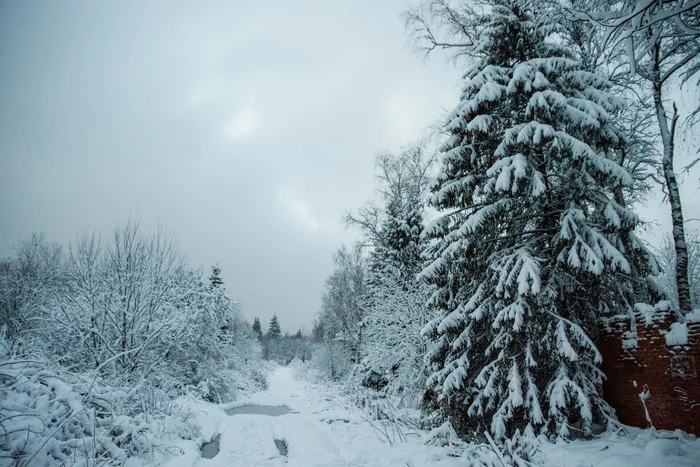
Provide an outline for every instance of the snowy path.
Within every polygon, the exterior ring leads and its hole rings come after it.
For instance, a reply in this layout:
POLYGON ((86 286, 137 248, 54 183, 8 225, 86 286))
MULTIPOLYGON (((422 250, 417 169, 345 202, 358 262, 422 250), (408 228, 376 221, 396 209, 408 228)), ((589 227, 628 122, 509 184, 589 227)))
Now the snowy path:
MULTIPOLYGON (((251 415, 243 414, 227 417, 221 421, 219 428, 221 433, 220 452, 213 460, 202 459, 196 465, 201 467, 214 466, 249 466, 312 465, 341 466, 348 465, 347 461, 342 457, 334 439, 331 427, 317 418, 313 408, 313 399, 306 394, 302 383, 295 381, 289 368, 280 367, 269 377, 269 390, 256 394, 243 404, 268 405, 285 405, 297 412, 275 417, 264 415, 251 415), (285 440, 289 450, 288 457, 281 456, 274 443, 275 439, 285 440)), ((243 405, 240 400, 234 406, 243 405)))
MULTIPOLYGON (((296 380, 290 368, 279 367, 270 375, 268 390, 253 395, 249 398, 220 406, 198 402, 193 406, 203 430, 200 442, 188 441, 181 446, 185 454, 167 461, 165 467, 253 467, 274 466, 325 467, 348 466, 415 467, 427 465, 439 467, 465 466, 465 460, 449 456, 450 450, 422 443, 425 433, 407 433, 407 442, 392 445, 382 440, 356 407, 344 405, 343 398, 333 389, 296 380), (248 405, 287 406, 295 412, 279 416, 241 414, 227 415, 223 409, 248 405), (217 435, 221 434, 219 454, 211 459, 201 458, 199 446, 217 435), (285 440, 288 448, 288 457, 279 455, 274 439, 285 440)), ((632 429, 635 433, 625 438, 610 434, 593 441, 583 441, 542 445, 542 456, 538 461, 550 466, 592 467, 596 466, 617 467, 700 466, 700 439, 690 439, 683 443, 683 456, 664 456, 661 452, 667 440, 655 440, 656 436, 649 430, 632 429)))
POLYGON ((234 403, 221 406, 203 405, 195 408, 200 411, 197 417, 203 427, 203 438, 210 441, 217 433, 221 434, 219 454, 212 459, 199 458, 199 451, 193 442, 188 446, 183 446, 187 453, 168 462, 167 467, 224 467, 301 466, 305 467, 324 466, 415 466, 428 464, 437 466, 450 467, 460 465, 457 459, 447 456, 445 449, 413 443, 405 443, 392 446, 380 440, 371 425, 362 418, 358 410, 350 407, 337 407, 338 400, 332 400, 332 395, 324 393, 322 387, 295 380, 291 368, 279 367, 269 378, 269 389, 234 403), (260 415, 241 414, 232 416, 224 414, 223 409, 245 405, 286 405, 296 412, 275 417, 260 415), (288 447, 288 457, 280 455, 274 443, 275 438, 285 440, 288 447))

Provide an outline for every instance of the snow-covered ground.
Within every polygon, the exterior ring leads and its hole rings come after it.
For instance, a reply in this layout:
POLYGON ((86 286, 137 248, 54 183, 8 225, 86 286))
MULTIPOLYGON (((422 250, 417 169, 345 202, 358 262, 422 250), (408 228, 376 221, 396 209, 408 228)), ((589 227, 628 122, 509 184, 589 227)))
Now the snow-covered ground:
MULTIPOLYGON (((202 426, 202 435, 198 442, 187 442, 181 446, 185 454, 168 461, 166 467, 302 466, 307 467, 334 466, 465 466, 467 459, 454 457, 454 448, 425 445, 427 433, 419 431, 407 432, 405 442, 387 443, 360 410, 351 405, 333 388, 296 380, 290 367, 279 367, 269 377, 269 389, 232 404, 217 406, 210 404, 198 403, 193 407, 202 426), (285 405, 292 409, 293 413, 275 417, 263 415, 226 415, 225 409, 249 404, 274 406, 285 405), (221 433, 219 454, 212 459, 201 459, 199 445, 221 433), (288 448, 288 457, 279 455, 274 439, 284 440, 288 448)), ((700 440, 669 432, 663 433, 633 429, 630 436, 605 435, 597 440, 541 445, 537 460, 547 466, 620 466, 625 467, 700 466, 700 440), (674 440, 658 439, 671 436, 674 440)))

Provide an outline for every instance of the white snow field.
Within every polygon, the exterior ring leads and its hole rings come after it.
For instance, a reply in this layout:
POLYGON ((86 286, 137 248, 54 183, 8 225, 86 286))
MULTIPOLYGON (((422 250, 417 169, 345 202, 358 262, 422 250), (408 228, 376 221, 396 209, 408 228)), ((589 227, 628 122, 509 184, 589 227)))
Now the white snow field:
MULTIPOLYGON (((417 431, 405 433, 407 441, 391 444, 382 440, 360 409, 349 404, 335 388, 296 380, 290 367, 278 367, 269 378, 269 389, 234 403, 221 405, 197 403, 193 406, 202 427, 201 437, 197 442, 187 441, 180 446, 184 454, 168 461, 165 465, 169 467, 302 466, 306 467, 337 466, 457 466, 473 465, 465 458, 455 457, 459 451, 453 447, 442 447, 425 444, 428 432, 417 431), (245 405, 288 406, 293 412, 278 416, 245 414, 227 415, 224 410, 245 405), (210 459, 201 458, 200 446, 214 438, 217 434, 221 434, 219 454, 210 459), (275 439, 286 441, 288 456, 281 456, 275 444, 275 439)), ((630 436, 607 434, 593 441, 579 441, 557 444, 542 444, 534 465, 587 467, 599 466, 644 467, 679 466, 700 466, 700 440, 682 433, 629 429, 630 436)))

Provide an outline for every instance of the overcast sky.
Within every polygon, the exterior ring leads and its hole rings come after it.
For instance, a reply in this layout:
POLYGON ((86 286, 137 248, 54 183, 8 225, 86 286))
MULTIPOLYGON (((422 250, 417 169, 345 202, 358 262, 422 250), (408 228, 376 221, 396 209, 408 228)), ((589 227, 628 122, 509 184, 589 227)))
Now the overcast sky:
POLYGON ((284 330, 308 329, 319 308, 322 285, 331 268, 332 253, 355 235, 340 222, 345 211, 359 206, 372 195, 372 155, 380 149, 393 150, 421 136, 423 129, 457 101, 459 73, 440 58, 425 64, 406 47, 406 36, 398 14, 408 5, 401 1, 265 1, 177 2, 153 1, 0 2, 0 256, 7 255, 15 242, 38 231, 65 245, 88 227, 104 234, 136 212, 147 229, 159 222, 175 233, 193 266, 219 263, 233 296, 243 302, 246 317, 260 316, 264 325, 276 311, 284 330))
MULTIPOLYGON (((260 316, 265 326, 274 312, 278 313, 284 331, 307 330, 320 305, 321 286, 330 272, 333 250, 356 235, 342 226, 342 215, 372 197, 372 155, 380 149, 394 150, 424 134, 424 128, 457 103, 460 73, 437 56, 427 63, 409 52, 399 15, 409 4, 399 0, 222 2, 124 1, 103 2, 75 1, 0 1, 0 256, 8 255, 13 244, 37 231, 64 245, 87 228, 104 233, 137 213, 146 229, 160 224, 175 232, 192 266, 219 264, 233 296, 242 302, 246 317, 260 316)), ((684 186, 687 216, 700 217, 696 177, 684 186)), ((655 200, 642 210, 644 218, 668 225, 668 208, 655 200)))

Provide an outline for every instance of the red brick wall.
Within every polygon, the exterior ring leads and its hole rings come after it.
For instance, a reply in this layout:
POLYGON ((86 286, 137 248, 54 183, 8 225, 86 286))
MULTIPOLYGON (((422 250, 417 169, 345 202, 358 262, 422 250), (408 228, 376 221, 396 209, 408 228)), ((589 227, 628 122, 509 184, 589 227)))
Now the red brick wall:
POLYGON ((605 399, 615 408, 619 419, 624 424, 641 427, 649 426, 639 394, 648 390, 648 397, 645 402, 653 427, 670 430, 679 429, 700 435, 700 381, 698 374, 700 363, 700 323, 686 323, 689 329, 687 346, 666 346, 665 334, 676 318, 670 312, 657 312, 649 315, 637 314, 632 318, 627 316, 613 318, 603 325, 599 347, 603 357, 603 370, 608 378, 603 387, 605 399), (630 346, 635 341, 637 346, 630 346))

